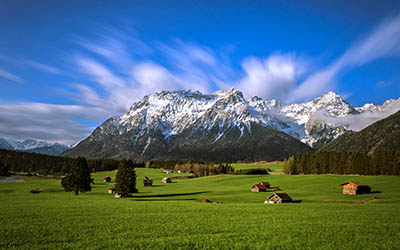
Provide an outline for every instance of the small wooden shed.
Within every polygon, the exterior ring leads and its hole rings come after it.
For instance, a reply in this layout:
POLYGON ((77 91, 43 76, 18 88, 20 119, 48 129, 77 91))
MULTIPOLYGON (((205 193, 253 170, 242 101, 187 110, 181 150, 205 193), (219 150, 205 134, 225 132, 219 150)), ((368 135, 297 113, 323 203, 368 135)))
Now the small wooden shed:
POLYGON ((340 185, 343 186, 343 194, 348 195, 354 195, 370 193, 371 189, 368 185, 360 182, 356 182, 351 181, 347 182, 340 185))
POLYGON ((152 186, 153 182, 153 180, 148 178, 149 177, 144 177, 143 181, 144 187, 151 186, 152 186))
POLYGON ((163 179, 162 177, 162 182, 165 183, 171 183, 172 182, 170 178, 166 177, 164 177, 163 179))
POLYGON ((252 192, 266 192, 267 188, 264 184, 254 184, 251 188, 252 192))
POLYGON ((108 194, 116 194, 116 188, 114 187, 112 187, 108 189, 108 194))
POLYGON ((104 176, 104 182, 111 182, 111 177, 110 176, 106 176, 105 178, 104 176))
POLYGON ((269 196, 267 201, 264 202, 266 203, 283 203, 292 202, 292 200, 290 196, 286 193, 273 193, 273 194, 269 196))
POLYGON ((261 184, 265 186, 266 186, 267 189, 270 188, 270 183, 265 181, 263 182, 258 183, 261 184))

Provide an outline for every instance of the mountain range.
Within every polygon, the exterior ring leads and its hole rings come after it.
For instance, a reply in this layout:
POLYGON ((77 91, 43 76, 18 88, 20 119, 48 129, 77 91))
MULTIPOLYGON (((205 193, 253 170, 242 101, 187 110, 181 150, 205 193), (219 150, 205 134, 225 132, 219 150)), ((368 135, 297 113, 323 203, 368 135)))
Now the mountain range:
POLYGON ((71 148, 71 146, 57 143, 50 143, 46 141, 30 139, 28 139, 21 141, 0 138, 0 149, 4 149, 11 150, 26 152, 31 152, 50 155, 59 155, 63 152, 71 148))
POLYGON ((275 100, 267 100, 257 97, 246 99, 239 90, 233 88, 222 91, 217 91, 211 94, 203 94, 197 91, 163 91, 146 96, 141 100, 133 104, 127 113, 119 117, 112 117, 95 129, 91 135, 72 149, 65 152, 63 156, 73 156, 84 155, 90 158, 120 158, 127 157, 137 160, 163 159, 168 158, 191 159, 211 161, 233 161, 278 160, 293 155, 312 151, 311 147, 318 148, 353 130, 361 129, 375 121, 386 117, 400 108, 400 100, 388 100, 382 105, 367 104, 361 107, 354 107, 346 102, 342 97, 333 92, 329 92, 309 102, 297 104, 285 104, 275 100))

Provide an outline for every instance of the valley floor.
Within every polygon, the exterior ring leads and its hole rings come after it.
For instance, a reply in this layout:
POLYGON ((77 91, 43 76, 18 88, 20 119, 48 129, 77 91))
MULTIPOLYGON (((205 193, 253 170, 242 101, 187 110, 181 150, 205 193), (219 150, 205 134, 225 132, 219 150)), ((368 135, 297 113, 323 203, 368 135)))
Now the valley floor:
MULTIPOLYGON (((251 175, 223 175, 190 179, 173 179, 173 183, 165 184, 160 181, 162 177, 179 175, 174 173, 168 175, 157 169, 136 169, 139 192, 133 198, 117 199, 107 193, 107 189, 114 185, 116 171, 96 173, 92 175, 95 179, 92 192, 78 196, 64 192, 58 180, 48 178, 24 177, 22 182, 0 182, 0 249, 180 249, 191 249, 195 248, 210 249, 367 249, 395 249, 400 247, 400 178, 387 176, 282 175, 259 176, 251 175), (261 181, 269 181, 272 187, 288 193, 292 198, 302 202, 287 204, 262 204, 272 192, 254 193, 250 191, 250 186, 261 181), (371 186, 373 193, 359 196, 342 196, 340 184, 350 180, 365 182, 371 186), (154 180, 154 187, 143 187, 142 180, 145 175, 154 180), (113 178, 111 183, 103 183, 103 177, 109 175, 113 178), (221 204, 200 203, 204 198, 221 204), (38 194, 29 193, 33 188, 45 191, 38 194), (362 201, 369 201, 363 205, 362 201)), ((271 166, 274 172, 279 173, 279 164, 271 166)))

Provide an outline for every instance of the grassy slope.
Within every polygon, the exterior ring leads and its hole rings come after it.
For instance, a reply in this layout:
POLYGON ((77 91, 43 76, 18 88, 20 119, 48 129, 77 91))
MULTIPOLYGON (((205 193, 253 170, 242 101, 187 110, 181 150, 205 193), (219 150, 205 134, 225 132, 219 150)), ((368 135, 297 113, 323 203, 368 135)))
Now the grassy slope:
POLYGON ((400 206, 400 177, 392 177, 313 175, 300 176, 274 175, 265 177, 255 176, 216 176, 191 179, 175 179, 173 184, 161 184, 161 178, 166 175, 157 169, 137 169, 139 194, 130 199, 116 199, 106 193, 107 188, 115 183, 102 183, 102 178, 107 175, 114 177, 116 172, 106 172, 93 174, 96 183, 90 193, 77 196, 63 192, 58 180, 51 179, 29 178, 24 182, 14 183, 0 183, 0 249, 8 248, 21 249, 48 248, 94 249, 115 248, 196 248, 243 248, 251 246, 252 249, 287 248, 374 249, 397 248, 400 244, 400 220, 398 213, 400 206), (269 193, 250 193, 250 185, 266 179, 275 187, 279 186, 283 192, 287 192, 296 200, 302 200, 302 203, 288 204, 262 204, 269 193), (357 196, 343 196, 339 184, 349 180, 358 180, 370 184, 373 191, 382 191, 379 193, 357 196), (145 176, 153 178, 155 186, 150 188, 144 188, 140 180, 145 176), (200 199, 207 199, 224 202, 224 204, 201 204, 200 199), (48 191, 40 194, 30 194, 29 189, 38 188, 48 191), (373 197, 379 198, 367 204, 360 204, 361 200, 373 197))

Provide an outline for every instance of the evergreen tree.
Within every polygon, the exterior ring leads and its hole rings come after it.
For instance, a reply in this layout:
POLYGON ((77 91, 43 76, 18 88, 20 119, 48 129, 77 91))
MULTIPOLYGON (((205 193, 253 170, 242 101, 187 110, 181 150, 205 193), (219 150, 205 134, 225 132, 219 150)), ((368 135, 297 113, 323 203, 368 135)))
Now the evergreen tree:
POLYGON ((90 191, 91 191, 91 180, 90 170, 87 163, 86 159, 83 157, 79 157, 73 161, 70 168, 70 171, 67 176, 63 178, 61 183, 65 190, 65 191, 69 192, 73 191, 78 196, 79 192, 84 193, 90 191))
POLYGON ((130 192, 131 193, 137 193, 138 191, 136 188, 136 174, 134 169, 135 165, 132 160, 122 159, 124 160, 121 160, 118 166, 118 171, 116 175, 116 192, 120 194, 122 198, 123 197, 128 197, 130 192))
POLYGON ((1 162, 0 163, 0 176, 9 176, 9 169, 6 165, 1 162))

